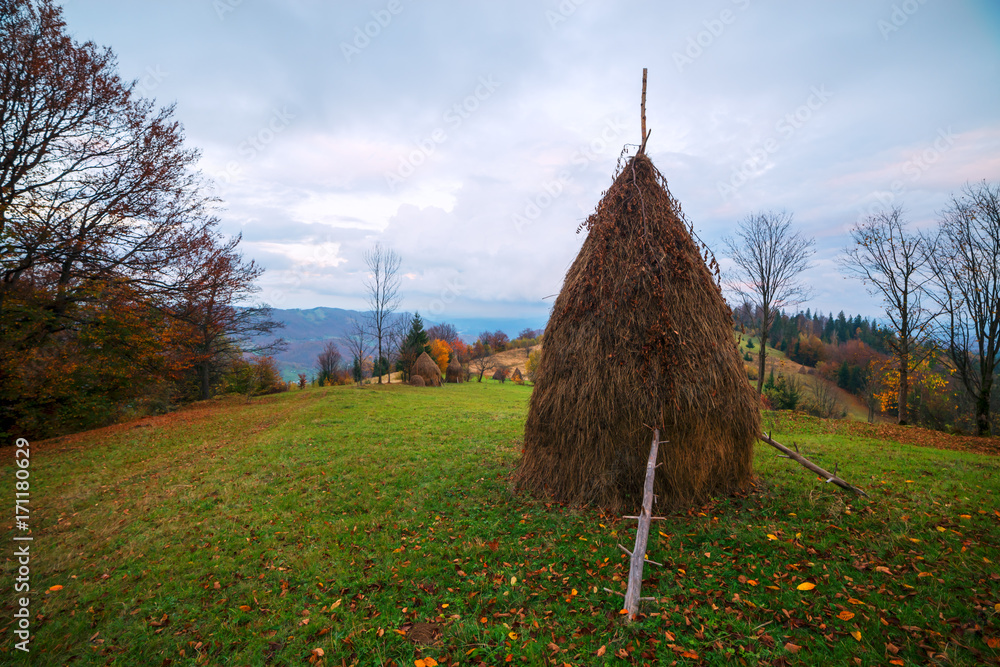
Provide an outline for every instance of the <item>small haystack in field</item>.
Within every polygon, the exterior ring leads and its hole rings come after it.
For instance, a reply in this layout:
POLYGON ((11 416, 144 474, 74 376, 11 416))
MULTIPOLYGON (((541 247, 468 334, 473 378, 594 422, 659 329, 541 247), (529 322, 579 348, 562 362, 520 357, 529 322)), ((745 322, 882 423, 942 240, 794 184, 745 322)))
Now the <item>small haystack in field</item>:
POLYGON ((519 369, 516 367, 510 377, 511 381, 519 384, 523 384, 524 379, 519 369))
POLYGON ((545 331, 545 349, 536 371, 525 431, 524 452, 516 474, 518 487, 574 503, 591 503, 615 509, 639 506, 653 428, 660 428, 661 438, 655 490, 661 511, 704 501, 709 495, 737 490, 751 480, 753 443, 760 432, 760 413, 734 340, 730 311, 698 245, 694 241, 678 202, 671 196, 664 178, 641 148, 636 156, 626 161, 585 226, 589 233, 566 277, 545 331))
POLYGON ((420 387, 425 387, 426 383, 423 378, 419 375, 413 375, 410 380, 408 384, 411 386, 420 387))
POLYGON ((461 364, 456 353, 452 358, 447 367, 446 374, 446 381, 449 383, 461 383, 463 374, 461 364))
POLYGON ((423 378, 426 386, 432 386, 436 387, 441 386, 441 372, 439 367, 426 352, 423 352, 413 365, 410 372, 411 377, 419 376, 423 378))

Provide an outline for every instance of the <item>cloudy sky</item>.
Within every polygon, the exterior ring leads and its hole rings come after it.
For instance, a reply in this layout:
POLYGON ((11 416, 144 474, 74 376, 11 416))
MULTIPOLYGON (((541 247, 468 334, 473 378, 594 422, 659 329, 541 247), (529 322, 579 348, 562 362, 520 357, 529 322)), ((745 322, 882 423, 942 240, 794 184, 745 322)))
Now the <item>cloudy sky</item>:
POLYGON ((362 307, 363 250, 379 240, 402 255, 404 306, 435 320, 488 316, 544 319, 583 238, 575 232, 612 180, 619 154, 639 141, 641 70, 649 67, 647 122, 653 132, 647 149, 700 236, 723 259, 722 239, 749 211, 787 209, 803 232, 817 239, 813 266, 805 276, 815 295, 804 307, 878 315, 879 305, 859 284, 841 277, 835 261, 852 223, 881 206, 902 204, 914 226, 928 226, 965 181, 1000 180, 1000 3, 989 0, 841 0, 837 2, 533 0, 476 1, 166 0, 65 0, 65 15, 72 35, 114 48, 121 73, 162 104, 174 103, 190 144, 203 150, 201 168, 218 184, 225 232, 243 234, 245 253, 267 267, 262 296, 275 307, 362 307))

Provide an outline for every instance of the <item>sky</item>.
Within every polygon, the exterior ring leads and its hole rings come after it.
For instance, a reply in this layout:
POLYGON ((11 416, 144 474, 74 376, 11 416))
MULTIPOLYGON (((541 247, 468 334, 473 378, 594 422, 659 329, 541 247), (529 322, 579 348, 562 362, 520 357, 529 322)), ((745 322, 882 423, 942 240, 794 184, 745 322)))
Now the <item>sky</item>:
POLYGON ((834 2, 571 0, 440 1, 202 0, 64 0, 69 33, 114 49, 122 75, 160 105, 175 104, 189 144, 202 150, 200 168, 214 183, 224 233, 242 235, 243 253, 266 268, 259 297, 277 308, 364 308, 365 251, 379 241, 402 257, 402 308, 435 321, 473 317, 526 318, 542 325, 584 238, 576 232, 612 181, 622 151, 634 153, 640 141, 641 70, 648 67, 647 126, 652 131, 647 148, 696 231, 727 269, 723 239, 752 211, 790 211, 795 229, 817 241, 810 269, 801 276, 813 291, 801 309, 880 315, 880 302, 837 268, 853 224, 884 207, 901 205, 914 229, 930 228, 966 182, 1000 181, 1000 3, 989 0, 841 0, 834 2))

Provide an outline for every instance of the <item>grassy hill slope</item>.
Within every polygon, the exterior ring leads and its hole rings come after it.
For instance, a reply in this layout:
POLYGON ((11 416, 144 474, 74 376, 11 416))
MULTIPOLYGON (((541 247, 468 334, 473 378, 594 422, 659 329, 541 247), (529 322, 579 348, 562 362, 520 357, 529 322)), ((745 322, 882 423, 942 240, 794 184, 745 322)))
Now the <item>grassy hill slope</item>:
MULTIPOLYGON (((656 523, 648 555, 666 565, 646 571, 644 618, 631 626, 620 622, 620 599, 602 589, 623 590, 627 564, 616 544, 633 540, 633 523, 592 509, 576 509, 512 494, 508 478, 518 457, 530 386, 476 382, 433 389, 404 387, 337 387, 266 396, 248 405, 231 399, 201 403, 177 413, 31 445, 32 658, 35 664, 123 665, 298 664, 411 666, 427 656, 442 664, 601 664, 618 655, 620 664, 851 664, 920 663, 931 653, 952 666, 996 661, 1000 622, 998 457, 899 444, 894 433, 836 432, 840 425, 801 417, 769 417, 776 439, 798 446, 871 494, 871 500, 847 495, 765 448, 757 451, 755 488, 656 523)), ((4 661, 15 659, 9 627, 0 646, 4 661)), ((2 451, 4 479, 13 480, 12 451, 2 451)), ((15 596, 8 587, 5 616, 11 620, 15 596)))

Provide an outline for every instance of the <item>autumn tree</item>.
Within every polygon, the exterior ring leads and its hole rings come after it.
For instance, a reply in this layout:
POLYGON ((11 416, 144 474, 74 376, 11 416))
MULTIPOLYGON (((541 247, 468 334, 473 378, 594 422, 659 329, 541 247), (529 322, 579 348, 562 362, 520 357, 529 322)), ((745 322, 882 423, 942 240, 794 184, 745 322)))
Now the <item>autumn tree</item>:
POLYGON ((161 308, 170 316, 189 325, 191 334, 179 342, 189 350, 197 373, 200 399, 207 400, 212 396, 212 388, 227 364, 246 353, 261 356, 268 356, 285 348, 284 340, 269 338, 285 325, 272 318, 272 310, 267 304, 253 304, 253 297, 261 290, 255 283, 264 270, 253 261, 246 261, 238 250, 239 236, 226 240, 216 235, 205 232, 189 240, 185 253, 179 260, 175 271, 183 277, 185 289, 170 300, 164 300, 161 308))
POLYGON ((754 313, 761 343, 758 359, 757 392, 762 393, 765 373, 766 345, 772 324, 781 309, 799 304, 807 298, 808 290, 798 277, 808 266, 808 259, 813 253, 814 241, 791 229, 792 215, 784 212, 760 212, 748 215, 738 224, 735 236, 723 238, 735 270, 727 281, 729 288, 748 306, 742 311, 754 313))
POLYGON ((448 342, 440 339, 434 339, 430 341, 430 355, 440 368, 442 373, 446 373, 448 363, 450 360, 452 349, 448 342))
POLYGON ((471 349, 471 357, 470 366, 478 375, 478 382, 482 382, 483 377, 485 373, 497 367, 497 363, 490 345, 483 342, 482 337, 474 343, 471 349))
POLYGON ((327 341, 317 358, 316 364, 317 378, 319 385, 331 384, 337 380, 342 370, 343 359, 340 350, 334 341, 327 341))
MULTIPOLYGON (((192 257, 212 259, 219 249, 212 200, 204 194, 204 185, 195 168, 199 152, 184 146, 183 132, 170 107, 160 108, 137 94, 136 84, 120 80, 112 50, 74 41, 68 34, 60 8, 50 0, 1 0, 0 5, 0 331, 0 431, 8 432, 13 419, 9 406, 32 400, 15 388, 25 359, 63 359, 69 364, 50 380, 90 374, 78 387, 79 392, 137 406, 142 388, 190 367, 197 355, 189 346, 194 331, 192 321, 174 316, 186 309, 211 291, 202 278, 214 270, 201 267, 192 257), (159 347, 127 366, 146 373, 144 383, 134 375, 121 384, 106 372, 116 367, 115 359, 128 359, 155 337, 159 347), (83 341, 101 341, 91 354, 81 354, 83 341)), ((228 336, 239 338, 241 323, 267 314, 252 308, 239 310, 228 336)), ((69 406, 62 389, 54 385, 39 389, 69 406)), ((81 426, 96 411, 76 409, 81 426)), ((260 275, 250 263, 243 275, 260 275)), ((222 245, 221 254, 234 252, 222 245)))
POLYGON ((840 261, 841 269, 848 275, 860 279, 866 286, 870 294, 881 298, 887 319, 895 334, 888 342, 897 361, 899 375, 898 388, 898 423, 904 425, 908 423, 907 401, 910 372, 931 352, 931 326, 936 315, 935 309, 925 307, 927 286, 931 279, 931 272, 927 270, 931 252, 927 239, 919 234, 908 231, 901 208, 895 207, 867 217, 850 231, 852 244, 845 249, 840 261))
POLYGON ((930 264, 934 282, 934 297, 942 311, 936 333, 958 378, 973 401, 977 434, 983 436, 991 433, 991 396, 1000 358, 1000 261, 1000 185, 984 182, 966 185, 961 194, 953 197, 950 207, 941 217, 930 264))
POLYGON ((183 146, 183 133, 170 107, 160 109, 135 94, 135 83, 122 82, 116 73, 114 53, 90 43, 78 44, 67 35, 60 9, 49 0, 7 0, 0 15, 0 41, 5 52, 0 60, 0 279, 0 317, 5 317, 6 296, 28 284, 45 296, 44 312, 51 317, 42 333, 52 335, 74 320, 74 306, 90 298, 89 285, 102 282, 130 283, 148 292, 163 293, 182 287, 173 269, 188 247, 187 238, 215 225, 194 166, 199 153, 183 146))
POLYGON ((368 329, 371 334, 376 353, 375 362, 375 371, 378 376, 378 383, 382 384, 382 374, 388 370, 388 363, 384 354, 394 315, 400 304, 399 290, 401 281, 399 274, 401 259, 395 251, 377 243, 365 253, 364 257, 368 272, 365 284, 368 300, 369 315, 368 329))

